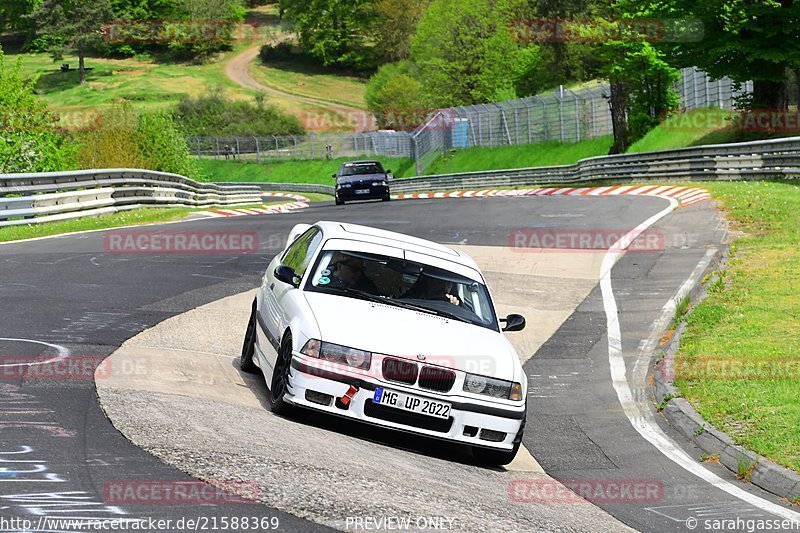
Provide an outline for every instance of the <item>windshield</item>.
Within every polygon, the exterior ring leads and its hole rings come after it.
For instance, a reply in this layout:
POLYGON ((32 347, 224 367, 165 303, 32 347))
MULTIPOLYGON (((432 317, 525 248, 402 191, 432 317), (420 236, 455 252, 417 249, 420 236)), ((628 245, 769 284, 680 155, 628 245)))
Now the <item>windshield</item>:
POLYGON ((393 257, 354 251, 328 250, 321 253, 306 285, 306 290, 380 302, 413 309, 493 329, 498 330, 496 317, 486 286, 476 281, 441 268, 393 257))
POLYGON ((364 163, 362 164, 354 164, 344 165, 341 170, 340 175, 343 176, 364 175, 375 174, 381 174, 385 172, 379 163, 364 163))

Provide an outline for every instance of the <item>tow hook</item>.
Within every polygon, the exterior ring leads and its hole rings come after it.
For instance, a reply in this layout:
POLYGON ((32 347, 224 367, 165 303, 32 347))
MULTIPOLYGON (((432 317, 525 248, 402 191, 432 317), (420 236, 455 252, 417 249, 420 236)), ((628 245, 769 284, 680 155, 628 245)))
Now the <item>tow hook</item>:
POLYGON ((354 385, 350 385, 348 390, 341 398, 337 398, 335 404, 338 408, 345 410, 349 409, 352 400, 355 394, 359 391, 358 387, 354 385))

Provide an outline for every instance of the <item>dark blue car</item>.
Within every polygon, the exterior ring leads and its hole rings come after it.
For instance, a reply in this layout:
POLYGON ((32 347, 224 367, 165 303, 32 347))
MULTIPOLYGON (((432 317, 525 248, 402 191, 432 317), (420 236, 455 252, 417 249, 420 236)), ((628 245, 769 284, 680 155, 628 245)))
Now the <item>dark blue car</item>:
POLYGON ((384 201, 390 201, 389 178, 390 170, 384 170, 379 161, 354 161, 344 163, 338 172, 332 176, 336 179, 335 196, 335 205, 341 205, 348 201, 357 200, 380 199, 384 201))

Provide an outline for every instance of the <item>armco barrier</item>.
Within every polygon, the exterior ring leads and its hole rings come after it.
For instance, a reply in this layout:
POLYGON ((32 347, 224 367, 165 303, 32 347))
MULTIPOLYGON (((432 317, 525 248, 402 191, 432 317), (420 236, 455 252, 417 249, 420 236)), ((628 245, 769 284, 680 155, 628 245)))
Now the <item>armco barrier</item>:
POLYGON ((577 184, 595 181, 635 182, 651 180, 730 180, 753 179, 789 179, 800 177, 800 137, 793 137, 763 141, 703 146, 660 151, 587 158, 571 165, 525 168, 424 176, 391 180, 392 193, 428 192, 471 189, 510 188, 544 184, 577 184))
MULTIPOLYGON (((304 183, 288 183, 266 182, 236 182, 235 185, 245 185, 258 187, 263 191, 299 193, 316 193, 329 195, 333 195, 335 191, 335 187, 331 185, 304 183)), ((335 182, 331 177, 331 183, 335 182)))
POLYGON ((152 171, 132 169, 104 169, 98 170, 21 174, 0 174, 0 227, 30 224, 117 212, 147 206, 180 206, 199 207, 219 205, 240 205, 261 203, 260 189, 252 185, 203 183, 179 175, 152 171))

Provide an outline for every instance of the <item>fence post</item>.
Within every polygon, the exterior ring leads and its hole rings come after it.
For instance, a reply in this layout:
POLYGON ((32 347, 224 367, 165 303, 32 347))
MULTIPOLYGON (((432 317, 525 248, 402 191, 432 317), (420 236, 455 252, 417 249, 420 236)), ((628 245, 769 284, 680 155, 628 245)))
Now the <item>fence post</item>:
POLYGON ((573 95, 575 103, 576 122, 577 140, 579 143, 581 140, 580 116, 580 111, 579 100, 576 94, 573 91, 573 95))
POLYGON ((544 129, 544 133, 545 141, 549 141, 549 123, 547 109, 547 103, 543 101, 542 102, 543 107, 544 129))
POLYGON ((219 138, 215 137, 216 145, 216 150, 215 159, 219 159, 219 138))
POLYGON ((257 163, 260 163, 260 148, 258 138, 254 136, 253 138, 254 138, 256 149, 256 155, 257 163))
POLYGON ((201 158, 201 150, 200 139, 198 136, 197 141, 197 148, 198 160, 202 159, 201 158))
POLYGON ((234 159, 236 159, 241 153, 240 148, 239 139, 240 138, 236 137, 236 152, 234 155, 234 159))
POLYGON ((595 139, 598 135, 597 134, 596 113, 595 100, 593 93, 590 101, 592 120, 592 134, 595 139))

